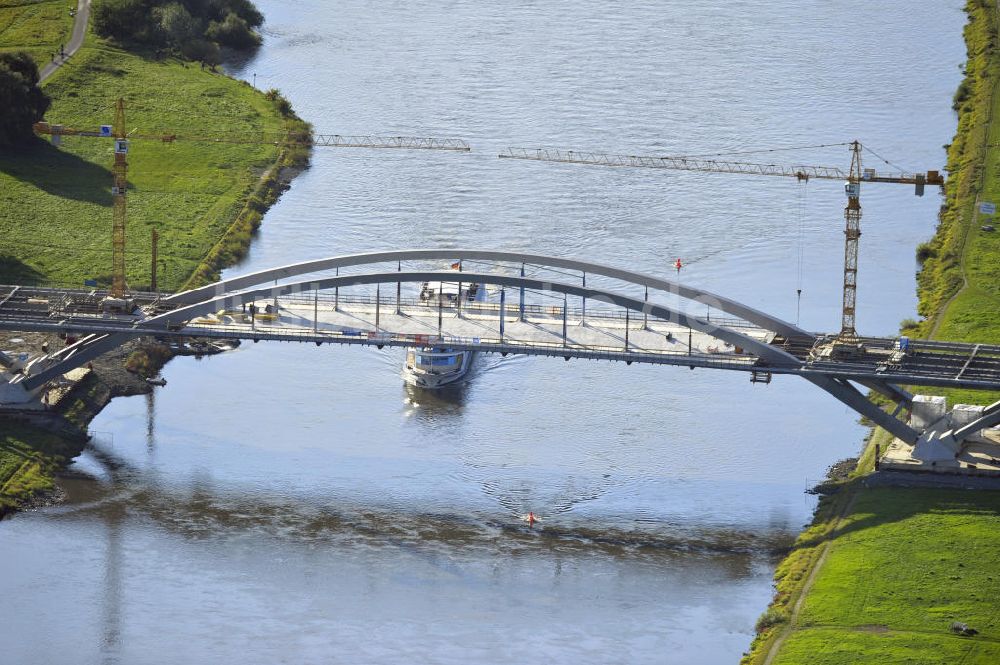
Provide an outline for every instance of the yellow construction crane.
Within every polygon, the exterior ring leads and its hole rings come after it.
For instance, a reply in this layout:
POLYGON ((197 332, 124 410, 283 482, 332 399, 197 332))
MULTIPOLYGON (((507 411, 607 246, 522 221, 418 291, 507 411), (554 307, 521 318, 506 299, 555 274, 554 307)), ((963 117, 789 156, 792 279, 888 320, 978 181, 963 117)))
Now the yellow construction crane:
POLYGON ((879 173, 874 169, 862 168, 861 154, 863 146, 857 141, 848 142, 852 155, 850 170, 846 172, 839 168, 818 166, 790 166, 690 157, 631 156, 566 150, 509 148, 498 157, 528 160, 617 167, 632 167, 790 177, 805 181, 813 178, 844 181, 847 198, 845 209, 845 248, 842 323, 839 341, 853 343, 858 340, 855 324, 855 315, 861 211, 859 196, 861 183, 890 183, 914 185, 916 195, 923 196, 925 185, 944 185, 944 178, 938 170, 924 173, 879 173))
POLYGON ((125 302, 127 291, 125 263, 126 225, 127 158, 131 140, 190 141, 237 144, 270 144, 280 146, 307 146, 440 150, 468 152, 470 148, 466 142, 458 139, 406 137, 315 135, 308 133, 276 132, 247 135, 214 136, 191 134, 154 134, 128 133, 126 127, 124 99, 117 99, 114 124, 101 126, 96 130, 80 130, 46 122, 35 123, 34 128, 35 133, 50 135, 53 144, 60 145, 62 136, 77 136, 113 139, 115 159, 113 169, 112 282, 109 297, 125 302))

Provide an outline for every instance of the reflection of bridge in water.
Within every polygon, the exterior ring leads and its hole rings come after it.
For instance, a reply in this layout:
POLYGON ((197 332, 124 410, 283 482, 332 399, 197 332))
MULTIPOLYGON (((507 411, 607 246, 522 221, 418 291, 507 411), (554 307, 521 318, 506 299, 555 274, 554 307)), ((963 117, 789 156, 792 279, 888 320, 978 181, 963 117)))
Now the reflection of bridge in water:
MULTIPOLYGON (((78 342, 24 365, 11 383, 31 391, 135 337, 235 339, 411 347, 437 346, 474 351, 648 363, 745 371, 756 382, 769 382, 774 374, 795 374, 805 378, 912 445, 923 433, 897 417, 913 406, 913 396, 900 385, 1000 390, 1000 346, 865 337, 847 344, 831 335, 815 334, 730 299, 685 284, 597 264, 537 255, 479 250, 405 250, 336 257, 286 266, 221 281, 205 287, 168 296, 136 295, 137 310, 130 315, 104 312, 102 292, 5 286, 0 293, 0 329, 59 332, 82 337, 78 342), (486 302, 448 302, 440 298, 420 300, 413 285, 429 281, 479 283, 491 290, 486 302), (874 404, 854 384, 879 392, 898 405, 891 415, 874 404), (434 269, 443 261, 461 260, 462 271, 434 269)), ((948 434, 956 442, 1000 422, 1000 402, 948 434)))

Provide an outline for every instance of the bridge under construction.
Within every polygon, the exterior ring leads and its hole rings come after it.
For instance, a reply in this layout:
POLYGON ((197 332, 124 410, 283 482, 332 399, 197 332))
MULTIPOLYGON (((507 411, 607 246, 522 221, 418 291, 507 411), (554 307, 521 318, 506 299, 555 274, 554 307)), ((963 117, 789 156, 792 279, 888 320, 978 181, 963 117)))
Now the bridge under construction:
MULTIPOLYGON (((912 410, 914 397, 902 385, 1000 390, 1000 346, 872 337, 845 342, 836 334, 814 333, 723 296, 682 283, 589 262, 540 255, 482 250, 400 250, 326 258, 262 271, 176 294, 139 293, 123 308, 109 308, 105 291, 0 286, 0 329, 59 333, 74 341, 65 347, 17 365, 11 358, 0 359, 9 369, 7 383, 28 395, 96 357, 138 336, 164 340, 194 338, 409 347, 433 346, 472 351, 683 366, 747 372, 753 382, 767 383, 777 374, 800 375, 913 446, 929 428, 914 427, 897 416, 912 410), (421 300, 419 284, 474 283, 490 292, 486 301, 421 300), (868 399, 858 386, 878 392, 898 405, 890 414, 868 399), (444 261, 455 262, 450 269, 440 269, 444 261)), ((961 440, 1000 422, 1000 405, 992 405, 958 429, 935 433, 961 440)))

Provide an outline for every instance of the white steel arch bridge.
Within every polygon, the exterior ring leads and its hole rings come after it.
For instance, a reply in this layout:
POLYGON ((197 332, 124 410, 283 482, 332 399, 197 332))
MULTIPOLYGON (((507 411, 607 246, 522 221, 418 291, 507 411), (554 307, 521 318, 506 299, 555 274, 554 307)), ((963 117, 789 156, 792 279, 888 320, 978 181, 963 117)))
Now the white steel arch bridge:
MULTIPOLYGON (((136 309, 125 313, 108 311, 104 291, 0 286, 0 330, 61 332, 80 340, 20 368, 13 382, 30 392, 136 337, 229 339, 412 347, 437 346, 476 351, 698 367, 748 372, 754 382, 769 382, 774 374, 796 374, 816 385, 909 444, 916 444, 924 432, 897 418, 912 407, 913 395, 900 386, 934 386, 1000 390, 1000 346, 862 337, 859 344, 843 345, 833 335, 814 333, 726 297, 676 281, 587 261, 527 253, 472 249, 410 249, 337 256, 278 267, 222 280, 203 287, 171 295, 135 294, 136 309), (427 302, 408 295, 423 282, 462 282, 479 284, 493 292, 487 301, 427 302), (871 401, 857 386, 877 391, 897 404, 891 415, 871 401)), ((948 434, 957 441, 1000 422, 999 402, 985 409, 979 418, 948 434)))

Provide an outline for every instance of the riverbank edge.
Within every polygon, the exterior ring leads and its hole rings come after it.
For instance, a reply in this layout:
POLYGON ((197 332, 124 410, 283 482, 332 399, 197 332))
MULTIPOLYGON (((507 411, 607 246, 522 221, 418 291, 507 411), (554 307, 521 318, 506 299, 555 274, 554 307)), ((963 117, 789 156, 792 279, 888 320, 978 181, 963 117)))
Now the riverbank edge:
MULTIPOLYGON (((90 423, 114 398, 139 395, 153 390, 143 378, 156 375, 174 356, 169 350, 151 340, 136 340, 94 364, 94 371, 76 386, 62 401, 63 406, 41 414, 0 415, 0 448, 13 455, 24 457, 24 462, 5 478, 0 478, 0 520, 16 512, 58 502, 61 498, 54 480, 85 448, 90 423), (124 377, 117 369, 124 367, 128 371, 124 377)), ((235 264, 247 255, 264 216, 290 186, 295 177, 308 168, 311 152, 311 145, 282 147, 273 163, 265 169, 254 186, 245 193, 241 209, 225 232, 190 274, 181 290, 196 288, 218 279, 220 271, 235 264)), ((312 127, 300 118, 278 91, 258 92, 271 102, 277 114, 283 118, 285 131, 290 134, 312 134, 312 127)))
MULTIPOLYGON (((958 115, 956 134, 947 148, 947 180, 937 229, 932 239, 917 246, 917 256, 922 266, 917 278, 918 311, 926 320, 903 322, 903 333, 932 337, 947 316, 948 307, 966 284, 963 262, 969 234, 975 230, 975 208, 979 194, 984 188, 990 126, 1000 80, 1000 51, 997 44, 1000 13, 993 0, 967 0, 965 9, 968 19, 963 32, 967 50, 967 59, 963 78, 954 96, 954 107, 958 115)), ((824 563, 824 555, 837 537, 827 538, 850 512, 855 499, 867 489, 861 479, 875 471, 876 447, 884 451, 893 437, 884 430, 874 427, 865 438, 860 459, 847 478, 827 480, 817 488, 821 496, 810 523, 797 538, 789 553, 776 568, 774 579, 775 593, 767 608, 757 621, 754 639, 740 661, 741 665, 768 665, 779 653, 782 641, 794 630, 793 619, 807 596, 813 580, 824 563)))

